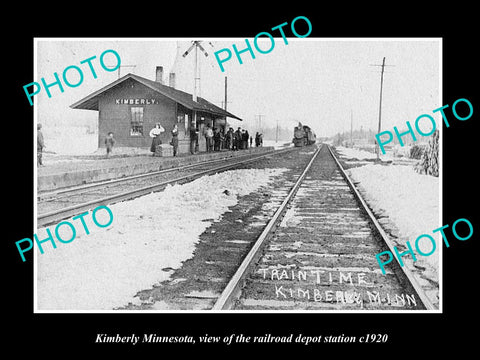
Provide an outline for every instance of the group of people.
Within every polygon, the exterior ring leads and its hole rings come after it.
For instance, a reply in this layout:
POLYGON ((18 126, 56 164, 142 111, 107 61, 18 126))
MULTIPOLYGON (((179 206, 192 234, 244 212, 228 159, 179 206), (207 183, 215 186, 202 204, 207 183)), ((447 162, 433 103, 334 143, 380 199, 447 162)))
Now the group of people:
MULTIPOLYGON (((257 131, 254 139, 249 134, 247 130, 240 127, 235 131, 230 127, 225 135, 221 128, 212 128, 209 123, 203 132, 206 142, 206 151, 209 152, 224 150, 238 150, 247 149, 252 146, 253 139, 255 142, 255 147, 263 146, 263 135, 257 131)), ((161 135, 165 130, 160 123, 156 123, 155 127, 148 133, 152 140, 150 150, 154 157, 157 146, 162 144, 161 135)), ((192 127, 190 131, 190 153, 195 154, 198 150, 199 132, 196 128, 192 127)), ((178 152, 178 127, 176 123, 171 131, 171 139, 170 144, 173 148, 173 156, 177 156, 178 152)), ((113 133, 110 132, 105 139, 105 144, 108 158, 115 143, 115 139, 113 137, 113 133)))
MULTIPOLYGON (((225 137, 221 130, 217 128, 212 129, 211 125, 209 123, 204 130, 204 134, 206 141, 206 152, 219 151, 225 148, 225 137)), ((198 131, 196 134, 195 140, 198 141, 198 131)))
MULTIPOLYGON (((235 150, 248 149, 249 146, 252 147, 253 138, 249 134, 247 130, 240 127, 235 131, 231 128, 225 133, 219 128, 212 128, 209 123, 205 128, 204 135, 206 142, 206 150, 209 152, 224 150, 235 150)), ((161 135, 165 130, 160 123, 156 123, 155 127, 150 131, 149 135, 152 139, 150 150, 155 156, 156 147, 162 143, 161 139, 161 135)), ((37 124, 37 165, 43 165, 42 158, 42 153, 45 146, 43 135, 41 129, 41 124, 37 124)), ((190 129, 190 153, 195 154, 198 150, 199 131, 193 127, 190 129)), ((177 156, 178 152, 178 127, 176 123, 171 131, 171 139, 170 144, 173 148, 173 156, 177 156)), ((106 156, 109 157, 116 142, 114 138, 113 132, 109 132, 104 140, 106 151, 106 156)), ((263 136, 258 131, 255 136, 255 147, 263 146, 263 136)))
MULTIPOLYGON (((253 138, 248 132, 247 130, 239 127, 235 132, 233 128, 229 128, 225 134, 220 127, 212 129, 211 125, 207 125, 204 134, 206 141, 206 146, 207 152, 215 151, 219 151, 224 149, 233 151, 238 150, 247 149, 252 146, 253 138)), ((255 146, 258 147, 263 145, 263 136, 258 131, 255 136, 255 146)), ((191 141, 198 141, 198 131, 193 130, 194 135, 191 132, 191 141)), ((192 154, 195 153, 191 151, 192 154)))
POLYGON ((252 138, 249 134, 247 130, 239 128, 235 131, 233 131, 233 128, 229 128, 226 134, 226 148, 232 150, 236 151, 234 150, 248 149, 249 144, 252 145, 252 138))
MULTIPOLYGON (((230 127, 226 133, 224 133, 222 128, 215 127, 214 128, 208 123, 203 132, 206 143, 206 151, 209 152, 224 150, 238 150, 247 149, 252 146, 253 139, 255 142, 255 146, 258 147, 263 145, 263 136, 261 133, 257 132, 254 139, 247 130, 240 127, 235 131, 230 127)), ((153 137, 151 148, 151 152, 155 153, 156 146, 161 144, 160 136, 165 130, 158 122, 155 127, 150 132, 150 137, 153 137)), ((190 128, 190 153, 194 154, 198 152, 199 130, 194 127, 190 128)), ((175 123, 173 130, 171 131, 172 139, 170 143, 173 147, 173 155, 176 156, 178 152, 178 128, 175 123)))
MULTIPOLYGON (((161 125, 160 123, 156 123, 155 127, 150 131, 149 136, 154 139, 152 139, 152 142, 150 150, 155 156, 156 147, 162 143, 160 137, 161 133, 165 132, 165 130, 161 125)), ((171 135, 172 139, 171 138, 170 144, 173 148, 173 156, 177 156, 178 152, 178 127, 176 123, 171 131, 171 135)))
MULTIPOLYGON (((155 127, 150 130, 149 135, 152 139, 150 150, 153 154, 151 155, 154 156, 158 145, 162 144, 161 135, 165 130, 160 123, 156 123, 155 127)), ((171 138, 170 144, 173 148, 173 156, 177 156, 178 150, 178 127, 176 123, 171 132, 172 140, 171 138)), ((109 132, 105 139, 106 155, 108 158, 112 151, 114 144, 115 146, 116 141, 113 136, 113 132, 109 132)))

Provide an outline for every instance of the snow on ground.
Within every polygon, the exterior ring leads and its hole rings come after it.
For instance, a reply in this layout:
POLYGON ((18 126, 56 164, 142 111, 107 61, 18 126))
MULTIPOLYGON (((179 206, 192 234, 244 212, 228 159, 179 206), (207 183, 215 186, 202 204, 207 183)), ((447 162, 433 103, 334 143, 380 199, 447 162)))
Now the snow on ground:
MULTIPOLYGON (((371 151, 364 150, 355 148, 348 148, 340 146, 336 146, 335 148, 339 154, 344 160, 345 164, 363 165, 371 161, 376 159, 376 153, 371 151), (365 160, 362 162, 360 161, 365 160)), ((380 153, 379 160, 385 161, 389 161, 395 164, 412 165, 418 162, 418 160, 409 158, 409 155, 411 146, 407 146, 401 147, 399 145, 395 145, 392 149, 387 149, 385 154, 380 153)))
MULTIPOLYGON (((293 143, 288 141, 282 140, 277 142, 273 140, 264 140, 263 142, 263 146, 266 147, 271 146, 275 148, 276 149, 281 149, 287 147, 293 147, 294 145, 293 143)), ((253 145, 254 146, 255 146, 254 142, 253 145)))
POLYGON ((81 126, 71 126, 67 127, 57 126, 53 127, 47 126, 43 126, 42 130, 46 147, 44 151, 53 152, 57 154, 68 155, 79 155, 90 154, 96 151, 98 147, 98 134, 94 132, 88 134, 88 128, 81 126))
MULTIPOLYGON (((411 243, 414 250, 417 237, 423 234, 432 235, 437 241, 437 249, 434 254, 426 257, 418 256, 415 264, 426 267, 425 276, 433 281, 438 282, 438 250, 443 244, 440 236, 432 234, 432 230, 441 227, 439 215, 440 208, 439 199, 439 178, 427 175, 422 175, 415 172, 411 166, 391 165, 378 165, 370 164, 348 170, 353 179, 360 182, 360 187, 367 191, 366 200, 373 209, 383 209, 399 230, 401 236, 398 240, 398 244, 404 245, 407 240, 411 243)), ((422 250, 427 253, 431 250, 431 246, 426 238, 419 245, 422 250)))
MULTIPOLYGON (((106 159, 106 148, 99 148, 91 153, 85 154, 78 153, 69 155, 67 154, 62 154, 46 152, 43 153, 43 163, 47 166, 56 164, 78 162, 93 162, 99 159, 106 159)), ((144 156, 152 155, 149 148, 123 147, 114 147, 114 148, 110 156, 113 157, 144 156)))
MULTIPOLYGON (((229 208, 237 204, 237 198, 258 190, 287 169, 241 169, 222 173, 198 179, 188 184, 169 186, 162 192, 154 193, 130 201, 109 205, 114 217, 113 224, 103 229, 95 226, 91 217, 84 217, 91 234, 87 236, 78 220, 70 220, 77 228, 77 237, 69 244, 58 243, 56 249, 45 243, 44 255, 37 250, 37 305, 39 310, 101 310, 124 306, 131 302, 138 291, 150 288, 155 284, 168 279, 173 270, 181 267, 183 261, 191 258, 200 236, 213 221, 218 221, 229 208)), ((45 229, 39 229, 37 233, 40 239, 46 238, 45 229)), ((108 214, 103 220, 98 211, 98 223, 108 223, 108 214)), ((66 239, 71 238, 71 233, 61 236, 66 239)))
POLYGON ((353 148, 348 148, 340 146, 336 146, 335 148, 340 155, 344 158, 351 159, 356 159, 360 160, 369 159, 376 159, 376 154, 371 152, 366 151, 353 148))

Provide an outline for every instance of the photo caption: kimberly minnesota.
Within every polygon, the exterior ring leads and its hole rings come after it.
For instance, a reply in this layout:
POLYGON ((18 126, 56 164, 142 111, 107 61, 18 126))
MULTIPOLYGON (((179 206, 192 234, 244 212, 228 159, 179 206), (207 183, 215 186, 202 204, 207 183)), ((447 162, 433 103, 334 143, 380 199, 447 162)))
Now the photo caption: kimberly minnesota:
POLYGON ((195 344, 195 338, 192 336, 161 336, 153 333, 149 334, 143 334, 142 336, 133 334, 128 336, 123 336, 119 334, 111 335, 101 333, 96 336, 95 343, 130 343, 134 345, 140 342, 141 343, 188 343, 195 344))

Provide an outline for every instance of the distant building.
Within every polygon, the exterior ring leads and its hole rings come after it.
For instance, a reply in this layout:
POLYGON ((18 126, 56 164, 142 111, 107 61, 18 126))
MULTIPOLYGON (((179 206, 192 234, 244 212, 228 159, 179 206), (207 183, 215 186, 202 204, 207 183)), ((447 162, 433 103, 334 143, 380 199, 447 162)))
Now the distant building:
MULTIPOLYGON (((94 110, 99 112, 98 116, 98 147, 105 147, 104 140, 108 132, 114 132, 118 147, 149 147, 152 140, 149 136, 150 131, 158 121, 166 130, 161 136, 162 143, 169 143, 171 139, 171 131, 176 123, 179 131, 179 153, 189 153, 190 128, 194 126, 199 132, 199 151, 205 151, 205 140, 203 136, 204 127, 209 124, 213 127, 226 128, 226 117, 243 120, 236 116, 200 97, 195 102, 192 95, 162 83, 163 73, 163 67, 157 67, 157 75, 156 82, 133 74, 128 74, 73 104, 69 107, 76 109, 94 110), (193 119, 196 112, 196 121, 193 119)), ((170 85, 174 84, 174 74, 170 74, 170 85)))

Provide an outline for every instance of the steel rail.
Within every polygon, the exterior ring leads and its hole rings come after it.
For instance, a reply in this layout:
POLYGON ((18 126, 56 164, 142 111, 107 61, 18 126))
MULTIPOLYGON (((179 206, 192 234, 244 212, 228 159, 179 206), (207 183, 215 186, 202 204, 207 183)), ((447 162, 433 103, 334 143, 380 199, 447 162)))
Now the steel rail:
POLYGON ((235 302, 239 297, 246 278, 251 271, 260 255, 265 243, 265 241, 277 222, 277 221, 287 205, 296 193, 307 173, 321 149, 323 145, 318 147, 311 159, 284 200, 266 226, 248 253, 214 305, 212 310, 226 310, 231 309, 235 302))
MULTIPOLYGON (((246 154, 243 154, 236 157, 231 156, 218 159, 204 161, 192 164, 175 167, 151 172, 113 179, 75 186, 48 191, 39 192, 37 195, 37 200, 47 200, 53 198, 57 195, 61 195, 73 192, 79 193, 82 190, 89 190, 93 188, 101 187, 122 182, 127 182, 127 181, 150 177, 176 171, 180 171, 194 167, 206 165, 225 161, 231 159, 236 159, 243 158, 253 155, 250 153, 246 154)), ((282 152, 293 148, 286 148, 288 149, 273 150, 262 153, 262 155, 275 153, 276 152, 282 152)))
POLYGON ((67 218, 71 216, 78 215, 80 211, 89 210, 95 206, 112 204, 118 202, 128 200, 148 194, 152 192, 160 190, 169 184, 171 184, 182 181, 188 181, 209 174, 227 170, 246 163, 252 162, 267 156, 276 155, 286 152, 291 151, 296 148, 290 148, 269 152, 243 160, 187 175, 186 175, 154 184, 112 195, 104 197, 56 210, 37 215, 37 226, 43 226, 67 218))
MULTIPOLYGON (((322 147, 319 147, 287 196, 268 223, 250 251, 244 259, 239 267, 212 308, 212 310, 230 310, 234 305, 236 300, 240 297, 243 286, 247 277, 252 270, 261 254, 261 250, 265 247, 265 242, 272 230, 278 222, 280 216, 284 211, 287 205, 296 193, 311 165, 322 147)), ((374 225, 378 234, 387 245, 393 254, 393 249, 388 236, 378 222, 338 160, 328 145, 324 144, 327 148, 332 156, 353 193, 360 203, 374 225)), ((421 287, 408 269, 401 267, 399 263, 397 264, 403 273, 427 310, 433 310, 435 308, 421 287)))
MULTIPOLYGON (((360 203, 374 225, 377 232, 392 254, 395 254, 392 243, 388 234, 383 229, 373 213, 359 192, 331 149, 327 145, 327 147, 340 170, 344 178, 347 182, 355 197, 360 203)), ((415 278, 411 271, 407 268, 401 265, 397 258, 395 257, 398 266, 408 280, 427 310, 434 310, 436 309, 430 300, 426 295, 423 289, 415 278)))

